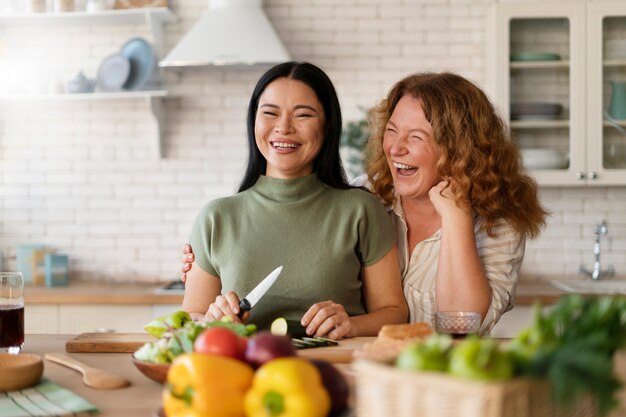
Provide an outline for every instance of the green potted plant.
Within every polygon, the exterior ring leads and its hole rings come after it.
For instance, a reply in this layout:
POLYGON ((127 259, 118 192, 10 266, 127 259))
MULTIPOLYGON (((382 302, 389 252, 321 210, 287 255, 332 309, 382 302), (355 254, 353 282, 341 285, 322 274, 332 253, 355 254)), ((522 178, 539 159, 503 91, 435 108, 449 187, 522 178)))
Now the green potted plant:
POLYGON ((351 121, 346 124, 343 129, 340 144, 340 153, 343 165, 347 175, 350 180, 355 178, 365 173, 364 152, 365 146, 370 135, 368 123, 364 118, 356 121, 351 121))

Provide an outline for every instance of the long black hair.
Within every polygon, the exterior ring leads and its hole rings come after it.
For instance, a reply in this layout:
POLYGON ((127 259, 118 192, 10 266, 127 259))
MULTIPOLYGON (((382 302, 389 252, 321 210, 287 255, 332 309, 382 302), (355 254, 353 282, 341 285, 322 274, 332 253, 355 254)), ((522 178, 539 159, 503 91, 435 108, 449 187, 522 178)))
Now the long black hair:
POLYGON ((313 169, 320 181, 334 188, 345 189, 349 188, 339 155, 339 146, 342 128, 342 120, 339 102, 334 86, 328 76, 318 67, 310 63, 293 61, 276 65, 267 71, 257 83, 250 100, 248 108, 247 118, 248 160, 246 171, 237 192, 245 191, 254 185, 260 176, 265 174, 267 162, 257 147, 255 136, 255 121, 260 96, 269 84, 279 78, 286 78, 303 82, 314 91, 325 112, 325 135, 320 152, 314 161, 313 169))

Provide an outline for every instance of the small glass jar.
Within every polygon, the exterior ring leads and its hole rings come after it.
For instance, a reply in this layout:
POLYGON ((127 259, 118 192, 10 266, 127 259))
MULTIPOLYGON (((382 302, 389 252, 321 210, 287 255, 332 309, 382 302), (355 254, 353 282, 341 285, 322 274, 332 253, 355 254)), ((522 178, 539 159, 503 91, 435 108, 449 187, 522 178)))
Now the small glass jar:
POLYGON ((25 9, 26 9, 26 13, 45 13, 48 11, 47 0, 26 0, 25 9))
POLYGON ((71 12, 75 10, 75 5, 74 0, 55 0, 54 7, 54 12, 57 13, 67 12, 71 12))

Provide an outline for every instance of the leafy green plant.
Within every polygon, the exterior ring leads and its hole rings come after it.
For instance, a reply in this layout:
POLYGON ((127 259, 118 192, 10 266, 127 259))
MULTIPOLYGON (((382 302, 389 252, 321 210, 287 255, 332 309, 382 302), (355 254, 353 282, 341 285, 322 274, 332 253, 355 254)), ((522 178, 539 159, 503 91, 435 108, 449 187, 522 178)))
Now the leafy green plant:
POLYGON ((351 121, 346 124, 343 129, 340 143, 342 158, 346 172, 351 179, 365 173, 365 165, 363 156, 363 152, 370 135, 368 128, 368 122, 364 119, 355 121, 351 121))
POLYGON ((613 371, 613 356, 616 351, 626 347, 626 297, 621 296, 585 297, 576 294, 563 297, 551 311, 542 313, 536 306, 534 321, 532 325, 518 334, 511 342, 510 349, 516 361, 520 373, 539 378, 547 378, 551 383, 556 404, 569 404, 586 392, 591 393, 596 399, 600 413, 605 416, 617 403, 615 395, 621 386, 613 371))
POLYGON ((343 129, 341 139, 341 146, 345 146, 360 150, 361 151, 363 150, 367 141, 369 137, 368 124, 365 119, 360 119, 362 120, 348 122, 343 129))

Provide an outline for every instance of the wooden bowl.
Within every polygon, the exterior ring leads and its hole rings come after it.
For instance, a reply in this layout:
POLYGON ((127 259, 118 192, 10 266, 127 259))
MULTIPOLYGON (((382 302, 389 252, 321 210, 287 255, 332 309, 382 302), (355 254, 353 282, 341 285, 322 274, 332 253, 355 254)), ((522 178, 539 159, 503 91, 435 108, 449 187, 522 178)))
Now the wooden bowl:
POLYGON ((158 364, 140 360, 136 359, 133 354, 132 361, 137 369, 147 377, 159 383, 164 383, 167 378, 167 373, 169 369, 170 365, 168 364, 158 364))
POLYGON ((27 354, 23 353, 16 355, 2 353, 0 356, 0 391, 9 391, 27 388, 34 385, 40 380, 43 373, 44 365, 40 356, 33 354, 27 354))

